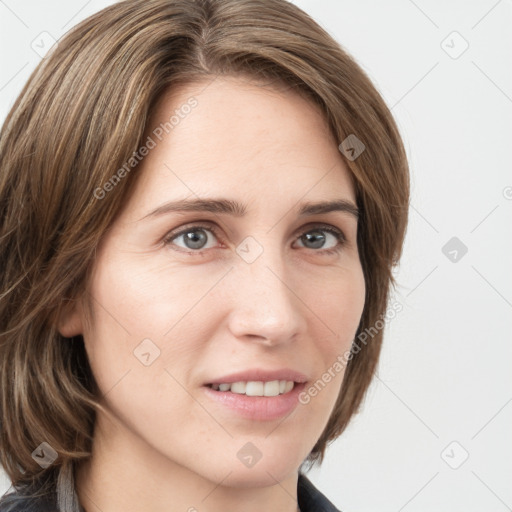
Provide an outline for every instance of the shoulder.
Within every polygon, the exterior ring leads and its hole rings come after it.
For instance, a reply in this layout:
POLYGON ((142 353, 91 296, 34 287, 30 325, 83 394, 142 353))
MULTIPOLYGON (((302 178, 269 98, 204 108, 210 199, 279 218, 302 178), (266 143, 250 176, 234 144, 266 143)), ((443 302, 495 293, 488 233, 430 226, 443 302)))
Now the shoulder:
POLYGON ((335 507, 311 482, 305 475, 299 474, 297 491, 299 508, 300 508, 301 512, 340 512, 340 510, 335 507))
POLYGON ((0 512, 58 512, 55 503, 49 498, 35 498, 31 496, 18 493, 19 492, 12 492, 1 497, 0 498, 0 512))

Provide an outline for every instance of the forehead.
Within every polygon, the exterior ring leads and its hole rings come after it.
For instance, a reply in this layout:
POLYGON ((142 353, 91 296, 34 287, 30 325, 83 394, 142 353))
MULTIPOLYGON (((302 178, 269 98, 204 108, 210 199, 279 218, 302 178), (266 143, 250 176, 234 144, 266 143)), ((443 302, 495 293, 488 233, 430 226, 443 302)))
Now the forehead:
POLYGON ((273 89, 233 78, 218 78, 211 80, 182 86, 168 91, 157 103, 149 121, 144 139, 151 137, 156 145, 144 159, 138 171, 142 173, 134 197, 144 203, 189 197, 195 195, 202 197, 226 195, 243 195, 248 200, 259 197, 296 200, 308 193, 308 199, 338 197, 354 198, 351 178, 333 136, 319 107, 291 90, 273 89))

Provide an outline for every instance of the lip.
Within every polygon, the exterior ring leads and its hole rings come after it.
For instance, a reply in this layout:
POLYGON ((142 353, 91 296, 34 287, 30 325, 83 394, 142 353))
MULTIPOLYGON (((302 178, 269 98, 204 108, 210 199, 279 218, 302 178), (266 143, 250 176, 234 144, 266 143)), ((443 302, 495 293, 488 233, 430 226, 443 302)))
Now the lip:
POLYGON ((216 391, 207 386, 203 386, 202 389, 208 399, 213 401, 237 415, 252 421, 270 421, 278 419, 288 415, 296 408, 299 402, 298 397, 300 393, 305 387, 305 383, 295 384, 291 391, 285 394, 271 397, 255 396, 249 396, 242 394, 238 394, 227 391, 226 392, 216 391))
POLYGON ((246 382, 251 381, 263 381, 284 380, 293 381, 300 384, 308 381, 307 377, 301 373, 288 368, 284 368, 273 370, 257 369, 251 369, 234 373, 205 382, 205 385, 215 384, 230 383, 242 381, 246 382))
POLYGON ((299 403, 298 396, 304 388, 308 379, 304 374, 287 368, 273 370, 255 369, 229 374, 206 382, 201 388, 208 400, 212 401, 238 416, 253 421, 272 421, 286 416, 292 413, 299 403), (294 381, 294 388, 287 393, 272 397, 254 396, 213 390, 209 385, 245 381, 267 381, 280 380, 294 381))

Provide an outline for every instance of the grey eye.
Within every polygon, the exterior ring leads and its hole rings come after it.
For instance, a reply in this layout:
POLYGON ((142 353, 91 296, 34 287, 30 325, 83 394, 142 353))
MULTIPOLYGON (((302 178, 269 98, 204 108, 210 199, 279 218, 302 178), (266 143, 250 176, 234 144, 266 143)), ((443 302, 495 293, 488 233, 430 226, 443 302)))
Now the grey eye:
POLYGON ((172 240, 174 243, 181 238, 184 245, 177 244, 177 245, 186 249, 197 250, 204 249, 208 241, 208 237, 206 234, 207 231, 212 232, 210 230, 203 228, 196 227, 194 228, 189 228, 173 237, 172 240))
POLYGON ((342 240, 342 236, 335 233, 331 233, 330 231, 323 228, 309 230, 302 235, 299 239, 304 247, 311 249, 328 249, 335 248, 342 240), (331 236, 332 243, 326 246, 327 237, 331 236))

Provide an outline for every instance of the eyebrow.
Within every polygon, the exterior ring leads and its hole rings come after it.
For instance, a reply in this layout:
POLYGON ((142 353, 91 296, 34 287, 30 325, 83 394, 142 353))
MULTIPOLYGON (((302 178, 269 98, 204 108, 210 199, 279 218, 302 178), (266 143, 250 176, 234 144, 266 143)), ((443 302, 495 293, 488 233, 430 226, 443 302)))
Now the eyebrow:
MULTIPOLYGON (((139 220, 145 219, 149 217, 157 217, 172 212, 207 212, 219 214, 226 214, 238 217, 243 217, 247 212, 246 206, 236 201, 227 199, 199 199, 189 199, 167 202, 147 214, 139 220)), ((299 210, 299 216, 301 217, 338 211, 347 213, 358 219, 359 215, 359 209, 353 202, 343 199, 338 199, 330 201, 310 202, 301 203, 299 210)))

